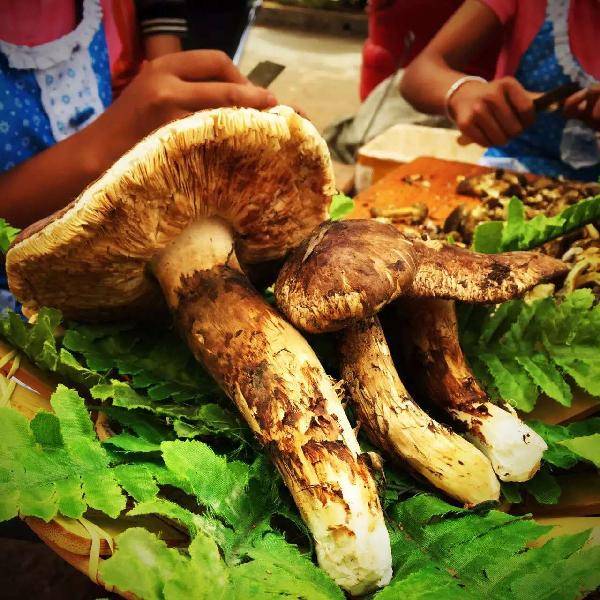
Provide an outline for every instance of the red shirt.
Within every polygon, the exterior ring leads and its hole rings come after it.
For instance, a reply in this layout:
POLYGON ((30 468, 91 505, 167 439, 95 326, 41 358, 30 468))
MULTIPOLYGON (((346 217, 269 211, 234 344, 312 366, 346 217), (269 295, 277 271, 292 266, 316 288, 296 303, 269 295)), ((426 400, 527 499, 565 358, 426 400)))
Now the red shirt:
MULTIPOLYGON (((493 10, 505 28, 504 41, 497 64, 496 77, 514 74, 522 57, 539 31, 546 17, 547 0, 479 0, 493 10)), ((600 34, 600 0, 571 0, 569 8, 568 25, 570 48, 572 53, 585 71, 598 79, 600 78, 600 53, 598 49, 598 38, 600 34)))
MULTIPOLYGON (((0 0, 0 39, 13 44, 35 46, 56 40, 74 30, 77 25, 76 21, 75 0, 0 0)), ((108 49, 113 87, 118 91, 130 80, 137 70, 140 59, 137 43, 137 24, 133 0, 101 0, 104 30, 108 49)))

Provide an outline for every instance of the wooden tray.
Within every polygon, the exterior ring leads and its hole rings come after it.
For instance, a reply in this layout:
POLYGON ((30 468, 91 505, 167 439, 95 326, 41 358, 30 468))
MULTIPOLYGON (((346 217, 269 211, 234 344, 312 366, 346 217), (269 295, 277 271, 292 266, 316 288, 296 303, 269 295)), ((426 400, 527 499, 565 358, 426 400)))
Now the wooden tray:
MULTIPOLYGON (((119 533, 132 526, 141 526, 157 534, 170 546, 178 546, 187 545, 188 537, 172 523, 154 516, 132 517, 122 516, 117 519, 112 519, 96 511, 88 510, 84 516, 88 527, 95 527, 102 535, 97 548, 93 549, 92 536, 80 520, 59 516, 48 522, 32 517, 23 518, 25 522, 45 544, 75 568, 83 573, 99 585, 104 585, 97 571, 97 565, 111 555, 111 550, 119 533)), ((9 405, 31 420, 40 410, 51 412, 50 398, 58 382, 29 362, 24 356, 20 355, 19 366, 12 378, 18 383, 11 396, 9 405)), ((4 356, 13 350, 6 342, 0 340, 0 356, 4 356)), ((12 359, 0 369, 0 376, 6 377, 13 363, 12 359)), ((135 597, 131 594, 109 589, 128 599, 135 597)))

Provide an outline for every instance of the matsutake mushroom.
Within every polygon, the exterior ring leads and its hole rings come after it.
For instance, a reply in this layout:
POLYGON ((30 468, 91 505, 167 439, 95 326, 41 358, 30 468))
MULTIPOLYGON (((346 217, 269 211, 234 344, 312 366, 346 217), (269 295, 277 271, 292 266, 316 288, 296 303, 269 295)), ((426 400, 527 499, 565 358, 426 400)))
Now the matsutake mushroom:
POLYGON ((308 343, 252 287, 240 266, 282 257, 324 219, 334 189, 331 165, 326 145, 312 125, 285 106, 263 112, 247 109, 222 109, 197 113, 160 129, 134 147, 64 210, 23 231, 6 256, 11 289, 29 311, 46 305, 58 308, 69 318, 91 320, 157 316, 165 301, 189 347, 232 399, 277 466, 315 540, 319 563, 339 585, 353 594, 361 594, 387 583, 391 576, 390 544, 376 487, 334 387, 308 343))
POLYGON ((498 482, 485 456, 465 439, 433 419, 416 404, 403 384, 396 369, 378 317, 374 316, 350 325, 341 335, 340 360, 341 373, 357 410, 358 419, 372 443, 408 466, 442 491, 468 505, 474 505, 485 501, 498 499, 500 490, 498 482))
POLYGON ((530 479, 540 467, 542 456, 547 447, 543 439, 522 421, 511 407, 504 408, 490 402, 488 397, 475 378, 460 347, 455 309, 453 301, 435 299, 402 299, 398 307, 406 333, 404 340, 408 356, 407 361, 415 378, 428 398, 449 413, 453 419, 466 426, 466 435, 489 459, 498 477, 504 481, 522 482, 530 479))
POLYGON ((431 419, 412 399, 400 381, 376 315, 384 306, 399 297, 447 297, 480 302, 494 302, 513 297, 548 279, 564 274, 565 266, 561 261, 531 252, 483 255, 437 242, 426 242, 406 238, 393 226, 368 219, 323 224, 295 250, 282 269, 275 285, 275 294, 279 307, 295 325, 313 333, 345 329, 341 347, 342 374, 346 379, 361 422, 374 443, 387 450, 448 494, 468 504, 472 504, 499 497, 499 485, 489 461, 479 450, 455 433, 431 419))

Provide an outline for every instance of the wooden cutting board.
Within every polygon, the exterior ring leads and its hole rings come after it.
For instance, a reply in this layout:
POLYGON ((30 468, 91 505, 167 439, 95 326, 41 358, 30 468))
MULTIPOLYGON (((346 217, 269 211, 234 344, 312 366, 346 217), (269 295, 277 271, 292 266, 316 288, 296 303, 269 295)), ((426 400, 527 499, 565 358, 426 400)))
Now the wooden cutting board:
POLYGON ((430 219, 442 223, 451 211, 462 203, 472 207, 480 202, 476 199, 456 192, 457 178, 476 175, 492 171, 493 169, 467 163, 448 161, 431 157, 420 157, 393 170, 355 198, 356 206, 349 218, 369 218, 371 207, 383 208, 395 206, 408 206, 420 201, 428 206, 430 219), (422 179, 413 180, 418 174, 422 179))

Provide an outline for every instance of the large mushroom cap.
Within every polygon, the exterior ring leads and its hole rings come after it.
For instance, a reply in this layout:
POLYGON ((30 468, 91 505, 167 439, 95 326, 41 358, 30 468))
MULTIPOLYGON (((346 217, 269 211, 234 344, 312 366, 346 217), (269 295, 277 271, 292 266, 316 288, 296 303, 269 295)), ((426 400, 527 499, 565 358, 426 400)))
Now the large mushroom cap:
POLYGON ((565 275, 569 269, 562 261, 536 252, 510 252, 492 255, 477 253, 436 240, 426 241, 406 237, 392 225, 372 220, 357 219, 323 224, 293 252, 280 272, 275 287, 276 303, 294 325, 313 333, 339 330, 354 322, 373 316, 388 303, 401 296, 455 299, 470 302, 499 303, 521 295, 539 283, 565 275))
POLYGON ((11 290, 30 310, 45 305, 60 308, 67 316, 75 318, 120 318, 151 313, 163 305, 160 289, 147 267, 149 262, 190 223, 204 217, 219 216, 229 223, 236 237, 240 259, 250 263, 279 258, 296 245, 320 222, 326 218, 329 198, 334 191, 332 169, 326 145, 313 126, 288 107, 280 106, 265 112, 249 109, 219 109, 200 112, 162 127, 136 145, 64 210, 25 229, 7 254, 7 269, 11 290))

